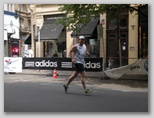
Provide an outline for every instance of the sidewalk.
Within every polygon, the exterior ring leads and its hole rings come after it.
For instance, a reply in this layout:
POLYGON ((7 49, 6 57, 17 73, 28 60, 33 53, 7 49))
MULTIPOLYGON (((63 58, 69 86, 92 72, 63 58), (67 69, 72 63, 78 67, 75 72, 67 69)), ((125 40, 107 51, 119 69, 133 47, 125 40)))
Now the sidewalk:
MULTIPOLYGON (((100 88, 110 89, 126 91, 146 91, 147 93, 148 89, 148 81, 146 80, 142 80, 118 79, 102 79, 103 75, 102 72, 86 72, 87 78, 86 76, 86 80, 87 86, 98 87, 96 88, 102 87, 100 88)), ((37 82, 59 82, 64 83, 72 73, 71 71, 61 71, 57 70, 58 77, 55 79, 52 78, 52 71, 50 70, 40 70, 23 69, 23 71, 22 73, 10 74, 5 74, 4 77, 6 79, 10 79, 8 78, 14 79, 12 78, 17 79, 14 81, 21 81, 19 80, 26 82, 26 81, 37 82), (46 76, 49 75, 50 73, 50 76, 46 76)), ((74 83, 80 85, 81 85, 80 78, 81 77, 79 77, 75 79, 74 83)))

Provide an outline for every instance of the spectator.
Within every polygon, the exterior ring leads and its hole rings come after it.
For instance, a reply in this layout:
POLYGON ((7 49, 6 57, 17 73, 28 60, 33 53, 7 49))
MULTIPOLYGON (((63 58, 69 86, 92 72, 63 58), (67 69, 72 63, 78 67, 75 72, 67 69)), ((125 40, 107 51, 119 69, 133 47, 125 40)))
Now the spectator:
POLYGON ((110 57, 108 61, 108 68, 111 69, 112 69, 114 60, 110 57))
POLYGON ((29 51, 29 55, 30 59, 32 57, 34 57, 33 51, 29 46, 28 53, 29 51))

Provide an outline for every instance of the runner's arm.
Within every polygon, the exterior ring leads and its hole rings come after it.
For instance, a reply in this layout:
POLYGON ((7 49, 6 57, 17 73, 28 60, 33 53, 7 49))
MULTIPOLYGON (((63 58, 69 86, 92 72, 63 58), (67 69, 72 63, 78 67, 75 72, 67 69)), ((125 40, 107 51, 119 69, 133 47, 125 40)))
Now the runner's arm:
POLYGON ((86 47, 86 55, 90 57, 90 53, 88 51, 86 47))
POLYGON ((76 45, 74 45, 71 50, 70 49, 69 55, 72 60, 72 62, 75 62, 76 61, 73 56, 73 54, 77 49, 76 45))

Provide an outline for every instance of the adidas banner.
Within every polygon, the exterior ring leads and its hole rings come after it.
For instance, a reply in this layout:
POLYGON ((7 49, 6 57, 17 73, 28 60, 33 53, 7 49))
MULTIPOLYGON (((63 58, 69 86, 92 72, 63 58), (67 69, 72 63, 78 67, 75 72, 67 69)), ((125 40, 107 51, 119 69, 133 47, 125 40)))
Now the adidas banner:
MULTIPOLYGON (((23 68, 36 69, 41 69, 39 70, 43 69, 50 70, 56 68, 58 70, 74 70, 73 67, 73 63, 72 63, 70 58, 23 58, 23 68)), ((85 70, 88 71, 102 71, 102 58, 85 58, 85 70)))

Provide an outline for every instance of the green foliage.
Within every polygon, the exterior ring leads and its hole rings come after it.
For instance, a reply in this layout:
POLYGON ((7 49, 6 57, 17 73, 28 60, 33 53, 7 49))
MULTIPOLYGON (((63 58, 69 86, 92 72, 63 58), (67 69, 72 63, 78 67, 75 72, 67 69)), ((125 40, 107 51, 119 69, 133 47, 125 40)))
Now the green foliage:
MULTIPOLYGON (((139 10, 135 8, 130 6, 130 4, 60 4, 60 8, 59 9, 60 11, 65 13, 66 15, 67 16, 63 19, 58 20, 57 22, 65 26, 66 26, 67 31, 75 30, 79 31, 81 28, 81 26, 78 30, 77 27, 80 24, 87 24, 90 20, 92 15, 96 17, 107 12, 109 17, 114 17, 118 18, 120 13, 121 13, 125 10, 129 10, 131 13, 135 10, 137 11, 139 10)), ((148 4, 136 4, 139 6, 145 6, 148 4)))

